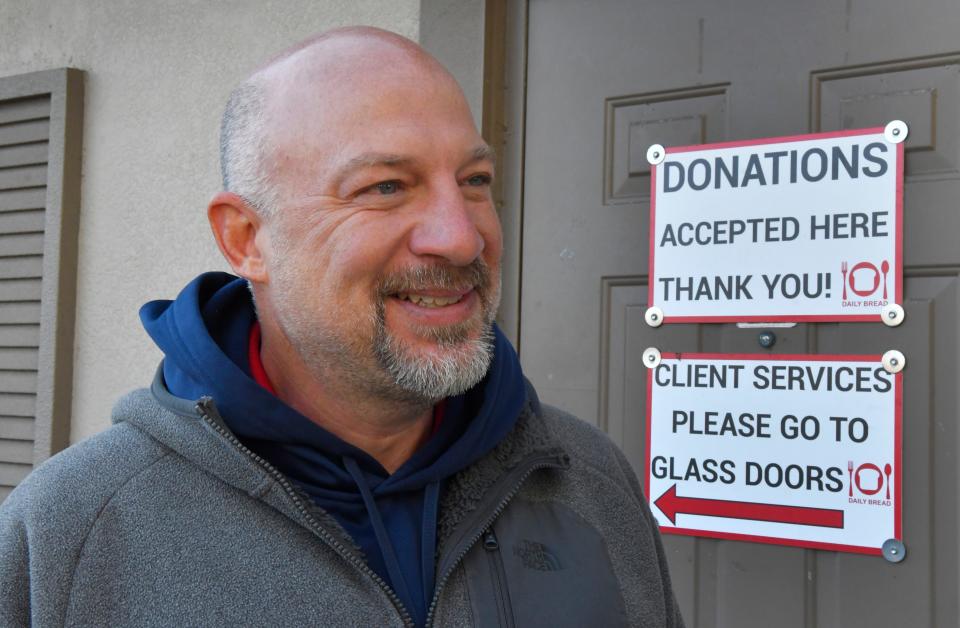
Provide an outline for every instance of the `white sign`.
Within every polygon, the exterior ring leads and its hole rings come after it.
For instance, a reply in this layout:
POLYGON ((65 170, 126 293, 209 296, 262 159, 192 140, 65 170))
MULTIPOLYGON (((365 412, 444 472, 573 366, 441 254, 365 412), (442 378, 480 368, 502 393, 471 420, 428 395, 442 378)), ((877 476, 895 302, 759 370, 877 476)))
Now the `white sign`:
POLYGON ((660 309, 655 322, 879 321, 885 305, 902 303, 902 193, 904 124, 893 121, 886 131, 881 128, 673 148, 651 147, 652 179, 649 305, 660 309))
POLYGON ((879 356, 771 356, 703 354, 664 354, 659 365, 648 371, 646 490, 663 533, 743 540, 880 555, 883 542, 901 537, 901 375, 886 371, 879 356))

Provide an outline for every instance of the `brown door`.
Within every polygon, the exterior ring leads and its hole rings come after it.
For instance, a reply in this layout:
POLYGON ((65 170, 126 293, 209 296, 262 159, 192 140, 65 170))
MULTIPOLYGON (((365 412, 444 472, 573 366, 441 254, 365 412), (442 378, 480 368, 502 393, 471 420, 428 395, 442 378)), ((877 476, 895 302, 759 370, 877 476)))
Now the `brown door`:
POLYGON ((897 347, 908 357, 904 380, 904 562, 891 564, 878 557, 739 542, 673 537, 666 538, 674 582, 688 625, 706 627, 905 627, 958 625, 958 356, 960 352, 960 207, 960 3, 955 0, 770 0, 653 2, 532 0, 512 10, 512 27, 525 20, 527 89, 525 104, 520 341, 522 363, 544 400, 570 410, 608 431, 643 475, 645 375, 639 356, 648 345, 665 351, 759 353, 758 331, 730 324, 646 326, 643 319, 647 295, 649 182, 646 148, 654 141, 668 146, 876 126, 897 118, 907 122, 905 206, 905 324, 894 329, 878 324, 804 324, 778 331, 773 353, 878 353, 897 347))

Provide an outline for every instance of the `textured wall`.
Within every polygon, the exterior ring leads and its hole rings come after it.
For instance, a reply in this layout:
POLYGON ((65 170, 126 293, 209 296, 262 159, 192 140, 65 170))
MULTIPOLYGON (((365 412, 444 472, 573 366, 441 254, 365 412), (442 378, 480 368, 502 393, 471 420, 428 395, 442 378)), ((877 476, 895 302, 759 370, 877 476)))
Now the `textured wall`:
POLYGON ((449 71, 458 78, 472 110, 477 127, 481 128, 482 114, 485 0, 420 0, 420 42, 423 47, 443 62, 449 71))
POLYGON ((227 268, 216 249, 205 220, 206 202, 219 187, 217 159, 217 129, 220 112, 231 86, 271 54, 315 32, 345 24, 372 24, 416 39, 419 34, 419 0, 291 0, 277 1, 167 0, 16 0, 0 3, 0 76, 68 66, 87 71, 74 390, 71 442, 107 427, 112 403, 127 389, 148 384, 161 356, 141 328, 136 312, 141 304, 153 298, 170 298, 199 271, 227 268))

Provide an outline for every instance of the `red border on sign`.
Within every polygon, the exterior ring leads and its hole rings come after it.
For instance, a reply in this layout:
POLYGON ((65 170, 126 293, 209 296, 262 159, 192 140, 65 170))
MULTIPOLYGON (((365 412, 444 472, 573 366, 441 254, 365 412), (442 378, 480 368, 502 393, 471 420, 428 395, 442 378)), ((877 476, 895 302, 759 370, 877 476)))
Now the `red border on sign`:
POLYGON ((665 153, 691 152, 697 150, 709 150, 761 145, 833 138, 884 133, 885 127, 872 127, 870 128, 821 132, 808 134, 800 134, 767 138, 758 138, 746 140, 736 140, 725 142, 689 145, 666 148, 665 153))
POLYGON ((713 538, 727 540, 743 541, 805 548, 838 551, 882 556, 882 549, 862 546, 825 543, 809 541, 799 541, 792 539, 784 539, 776 537, 770 537, 729 533, 723 533, 682 528, 662 527, 660 529, 661 534, 669 534, 713 538))
POLYGON ((653 369, 648 369, 647 376, 646 404, 645 455, 644 492, 651 504, 653 499, 650 495, 651 463, 652 405, 653 375, 653 369))
POLYGON ((776 361, 824 361, 831 362, 840 361, 863 362, 881 362, 883 355, 865 354, 830 354, 826 355, 814 354, 741 354, 737 353, 729 354, 722 353, 678 352, 661 353, 661 359, 668 359, 735 360, 776 361))
POLYGON ((896 502, 895 509, 895 539, 903 540, 902 529, 902 412, 903 404, 902 371, 894 375, 895 387, 895 450, 894 454, 896 471, 896 484, 894 489, 896 502))
MULTIPOLYGON (((786 538, 730 533, 660 525, 661 533, 763 543, 805 548, 849 552, 873 555, 883 555, 880 548, 819 542, 786 538)), ((661 359, 720 360, 850 362, 868 362, 881 364, 882 355, 863 355, 839 354, 827 355, 805 354, 782 354, 776 355, 754 354, 688 353, 661 353, 661 359)), ((895 484, 894 491, 894 538, 903 540, 902 521, 902 411, 903 407, 902 372, 894 374, 894 410, 895 414, 894 435, 895 484)), ((648 501, 653 509, 656 497, 650 494, 651 470, 652 399, 654 369, 648 369, 647 375, 644 488, 648 501)))
POLYGON ((657 174, 657 165, 651 165, 650 173, 651 183, 651 193, 649 227, 648 283, 648 297, 647 302, 649 306, 654 306, 655 280, 654 282, 656 232, 655 228, 656 222, 656 196, 657 174))
MULTIPOLYGON (((880 314, 867 315, 863 314, 763 315, 735 316, 671 316, 664 311, 662 323, 717 323, 740 322, 882 322, 880 314)), ((683 153, 698 150, 710 150, 795 142, 884 133, 884 126, 863 129, 847 130, 744 140, 665 148, 665 154, 683 153)), ((895 274, 894 303, 903 304, 903 266, 902 268, 904 143, 896 144, 896 168, 895 217, 896 229, 894 270, 895 274)), ((648 284, 648 307, 656 306, 655 294, 656 200, 657 165, 651 165, 651 195, 649 227, 648 284)))
POLYGON ((903 189, 904 167, 904 142, 897 144, 896 205, 896 224, 897 228, 895 262, 894 267, 896 273, 895 292, 895 303, 903 304, 903 257, 902 253, 903 243, 903 189))

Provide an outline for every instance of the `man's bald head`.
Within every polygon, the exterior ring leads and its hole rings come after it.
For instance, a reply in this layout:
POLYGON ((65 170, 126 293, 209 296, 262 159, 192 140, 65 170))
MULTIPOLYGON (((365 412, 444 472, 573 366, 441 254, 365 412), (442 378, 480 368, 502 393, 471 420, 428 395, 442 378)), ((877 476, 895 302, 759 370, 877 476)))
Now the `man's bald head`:
POLYGON ((310 38, 280 53, 255 71, 231 93, 221 122, 220 155, 224 190, 239 194, 264 217, 272 215, 283 200, 272 174, 278 165, 277 145, 317 129, 308 126, 324 124, 322 108, 318 99, 367 90, 374 94, 386 82, 407 82, 413 84, 442 85, 462 95, 455 80, 440 63, 414 42, 395 33, 371 27, 346 27, 325 32, 310 38), (316 115, 301 116, 302 127, 281 129, 278 122, 289 121, 298 106, 302 110, 304 93, 309 93, 315 101, 308 104, 316 107, 316 115))

